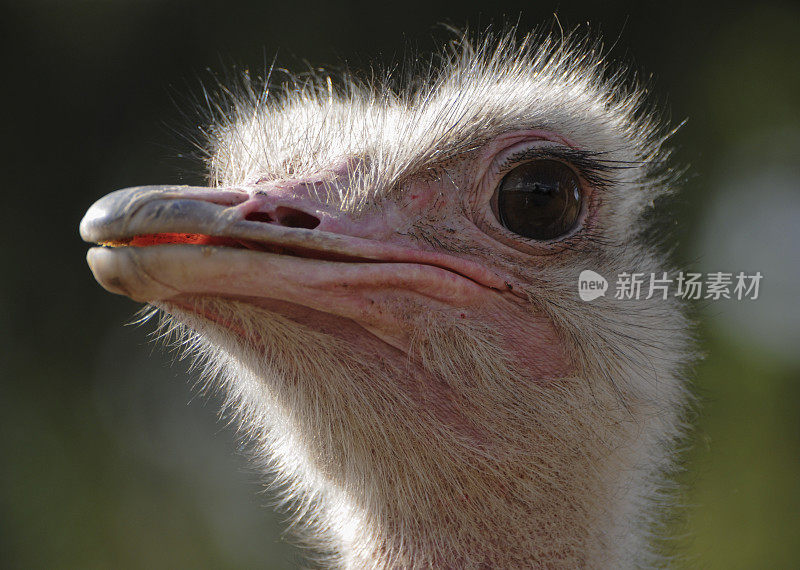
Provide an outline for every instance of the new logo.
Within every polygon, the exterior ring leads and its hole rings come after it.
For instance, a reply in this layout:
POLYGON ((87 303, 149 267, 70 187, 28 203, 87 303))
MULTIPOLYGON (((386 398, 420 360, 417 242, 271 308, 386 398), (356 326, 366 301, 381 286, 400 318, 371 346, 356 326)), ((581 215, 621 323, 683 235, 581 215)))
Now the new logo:
POLYGON ((604 296, 608 288, 608 282, 603 276, 591 270, 584 270, 579 274, 578 285, 578 290, 581 300, 586 301, 591 301, 601 296, 604 296))

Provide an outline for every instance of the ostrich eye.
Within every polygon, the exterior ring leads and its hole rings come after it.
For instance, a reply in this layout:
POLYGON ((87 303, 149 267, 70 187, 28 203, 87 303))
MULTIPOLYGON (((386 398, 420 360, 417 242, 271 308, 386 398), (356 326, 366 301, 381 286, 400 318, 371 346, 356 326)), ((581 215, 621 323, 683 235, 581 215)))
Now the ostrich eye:
POLYGON ((581 211, 582 196, 580 183, 574 171, 563 163, 553 160, 536 160, 519 166, 510 171, 502 180, 497 190, 497 207, 500 223, 512 232, 532 239, 545 240, 556 238, 566 233, 575 226, 581 211))

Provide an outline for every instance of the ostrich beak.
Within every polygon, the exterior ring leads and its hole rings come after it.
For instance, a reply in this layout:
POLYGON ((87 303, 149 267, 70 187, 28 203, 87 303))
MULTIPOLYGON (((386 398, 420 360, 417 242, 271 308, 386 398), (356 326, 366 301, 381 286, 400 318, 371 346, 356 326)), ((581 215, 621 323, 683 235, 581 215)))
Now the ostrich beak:
MULTIPOLYGON (((346 214, 322 210, 309 199, 290 194, 175 186, 145 186, 121 190, 107 195, 91 206, 79 226, 83 240, 101 245, 90 249, 86 258, 96 279, 106 290, 145 302, 166 301, 184 295, 208 295, 235 298, 264 298, 293 303, 365 322, 375 321, 389 297, 399 290, 452 306, 468 306, 491 289, 506 290, 505 282, 492 272, 472 262, 445 253, 425 251, 407 245, 354 236, 356 225, 346 214)), ((379 218, 370 222, 372 229, 384 222, 379 218)), ((385 226, 375 233, 388 235, 385 226)))

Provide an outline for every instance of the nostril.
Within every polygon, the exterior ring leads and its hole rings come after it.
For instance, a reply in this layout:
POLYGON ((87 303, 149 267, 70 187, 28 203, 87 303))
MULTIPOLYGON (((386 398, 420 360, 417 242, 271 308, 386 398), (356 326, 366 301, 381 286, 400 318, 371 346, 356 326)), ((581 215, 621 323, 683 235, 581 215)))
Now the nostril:
POLYGON ((256 222, 274 224, 286 227, 312 229, 316 228, 320 223, 319 218, 303 211, 288 207, 280 206, 271 212, 255 211, 250 213, 245 216, 245 220, 256 222))
POLYGON ((275 209, 273 216, 278 224, 286 227, 312 229, 316 228, 321 223, 317 217, 297 209, 282 206, 275 209))
POLYGON ((269 213, 265 212, 251 212, 244 217, 248 221, 260 222, 265 223, 271 223, 274 221, 272 217, 269 213))

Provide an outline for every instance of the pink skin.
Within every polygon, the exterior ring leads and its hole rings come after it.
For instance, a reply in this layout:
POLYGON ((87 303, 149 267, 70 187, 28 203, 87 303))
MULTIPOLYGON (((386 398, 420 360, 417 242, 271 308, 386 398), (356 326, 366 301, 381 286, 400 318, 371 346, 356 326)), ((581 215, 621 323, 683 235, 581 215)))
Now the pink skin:
MULTIPOLYGON (((487 211, 494 160, 501 152, 528 140, 575 146, 552 132, 530 131, 510 133, 495 140, 470 161, 457 185, 472 179, 475 192, 464 192, 451 183, 410 180, 398 202, 383 198, 378 207, 353 217, 315 200, 314 192, 323 180, 336 184, 350 163, 305 179, 262 182, 238 188, 159 190, 157 204, 184 199, 226 207, 219 219, 202 225, 190 219, 165 227, 151 226, 156 213, 148 216, 148 206, 132 202, 124 220, 106 232, 102 222, 108 214, 101 201, 90 210, 81 226, 86 241, 120 241, 135 235, 186 232, 248 240, 248 249, 176 244, 141 247, 93 248, 87 257, 96 277, 107 289, 143 301, 168 303, 193 311, 193 298, 199 295, 235 298, 273 310, 318 329, 323 329, 391 357, 407 352, 416 317, 421 312, 479 321, 499 332, 516 359, 527 365, 532 381, 564 378, 571 369, 553 325, 543 316, 532 316, 518 277, 507 270, 509 257, 533 267, 546 260, 522 253, 490 236, 479 225, 498 224, 487 211), (443 247, 435 247, 420 234, 426 231, 442 238, 443 247), (455 241, 461 248, 446 248, 455 241)), ((239 335, 236 323, 223 323, 239 335)), ((547 253, 551 246, 543 243, 539 253, 547 253)))
MULTIPOLYGON (((300 305, 263 297, 236 297, 237 301, 245 302, 284 316, 313 329, 336 337, 355 346, 367 358, 374 358, 378 355, 397 369, 405 371, 406 375, 393 378, 394 385, 413 402, 417 409, 429 414, 474 445, 491 448, 493 436, 477 426, 462 413, 459 395, 454 392, 452 387, 424 369, 416 359, 410 358, 406 351, 385 340, 383 332, 372 334, 366 333, 364 325, 350 319, 345 319, 330 313, 316 310, 300 305)), ((188 312, 200 314, 205 318, 223 326, 235 334, 247 340, 249 346, 259 346, 259 341, 248 337, 236 322, 230 322, 196 304, 193 295, 170 298, 168 304, 188 312)), ((532 377, 536 379, 550 378, 553 370, 537 370, 539 359, 531 364, 532 377)), ((469 313, 464 311, 464 318, 469 318, 469 313)), ((528 354, 523 362, 531 361, 528 354)))

